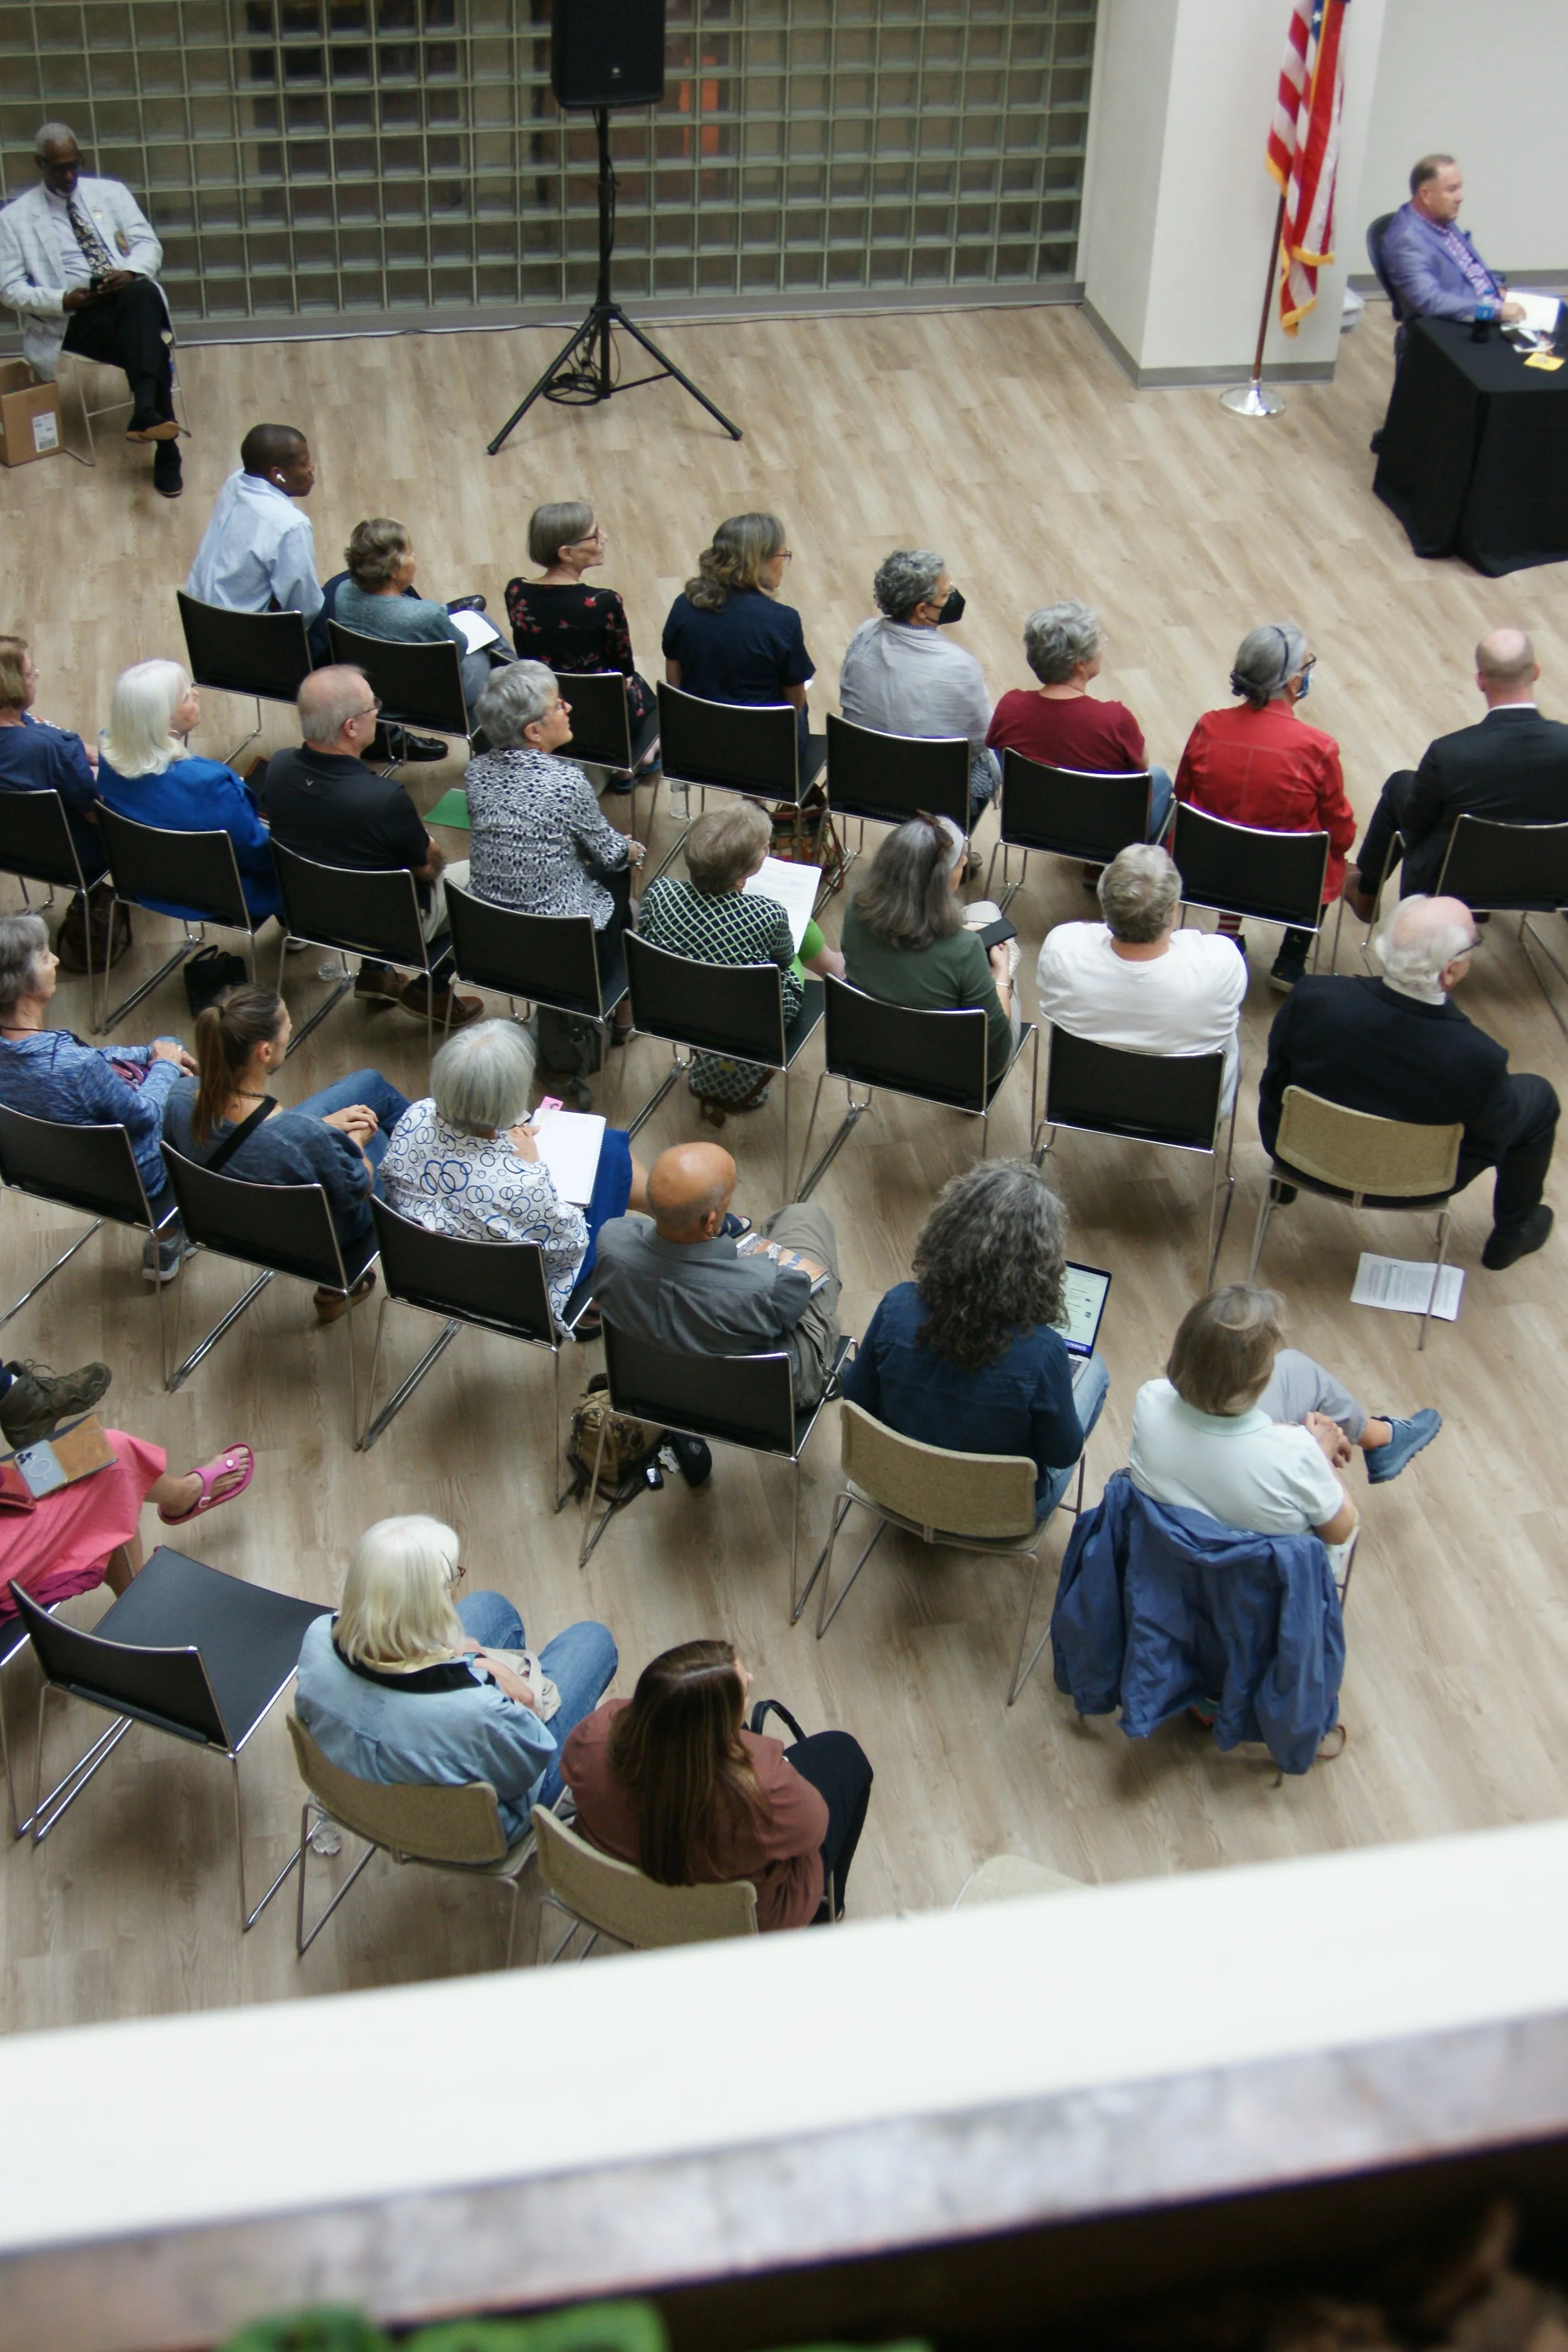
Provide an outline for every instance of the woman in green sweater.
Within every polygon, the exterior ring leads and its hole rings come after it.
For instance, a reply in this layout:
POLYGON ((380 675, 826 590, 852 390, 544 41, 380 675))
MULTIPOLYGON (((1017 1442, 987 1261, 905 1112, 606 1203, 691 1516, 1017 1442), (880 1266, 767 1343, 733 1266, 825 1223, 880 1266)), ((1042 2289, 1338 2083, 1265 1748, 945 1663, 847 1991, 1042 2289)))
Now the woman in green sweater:
POLYGON ((966 908, 957 892, 967 869, 968 843, 950 818, 915 818, 899 826, 885 838, 856 897, 846 908, 841 940, 848 982, 870 995, 914 1009, 984 1009, 988 1016, 988 1066, 994 1087, 1010 1064, 1018 1026, 1009 941, 986 950, 972 923, 976 914, 987 920, 997 913, 993 906, 966 908))

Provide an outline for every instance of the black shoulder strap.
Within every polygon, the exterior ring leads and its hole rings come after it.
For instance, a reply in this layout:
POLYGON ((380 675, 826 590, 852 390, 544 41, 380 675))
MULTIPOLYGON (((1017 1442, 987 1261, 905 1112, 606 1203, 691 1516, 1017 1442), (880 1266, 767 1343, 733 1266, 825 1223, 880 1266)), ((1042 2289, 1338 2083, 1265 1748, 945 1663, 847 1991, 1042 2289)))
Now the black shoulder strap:
POLYGON ((262 1123, 266 1120, 276 1107, 275 1099, 268 1096, 264 1097, 253 1111, 233 1129, 204 1163, 209 1171, 216 1172, 225 1166, 246 1139, 262 1123))

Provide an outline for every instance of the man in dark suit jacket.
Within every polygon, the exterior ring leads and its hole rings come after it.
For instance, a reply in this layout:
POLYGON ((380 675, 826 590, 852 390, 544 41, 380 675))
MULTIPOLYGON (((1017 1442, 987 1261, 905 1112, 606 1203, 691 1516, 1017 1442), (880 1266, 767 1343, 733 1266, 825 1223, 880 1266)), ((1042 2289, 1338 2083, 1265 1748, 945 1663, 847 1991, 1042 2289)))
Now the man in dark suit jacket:
POLYGON ((1383 977, 1311 977, 1299 983, 1275 1018, 1259 1096, 1259 1129, 1265 1146, 1273 1154, 1288 1087, 1293 1084, 1329 1100, 1373 1116, 1420 1124, 1464 1126, 1456 1187, 1461 1190, 1487 1167, 1495 1168, 1494 1227, 1482 1253, 1482 1265, 1498 1271, 1543 1245, 1554 1216, 1542 1198, 1560 1110, 1554 1089, 1540 1076, 1509 1074, 1507 1049, 1473 1024, 1450 1000, 1449 992, 1466 977, 1478 940, 1472 915, 1460 900, 1421 897, 1404 900, 1380 928, 1374 945, 1383 977))
POLYGON ((1518 629, 1499 629, 1483 639, 1476 650, 1477 683, 1489 709, 1481 722, 1436 740, 1415 771, 1396 772, 1386 782, 1353 866, 1347 872, 1343 896, 1363 920, 1371 920, 1396 830, 1404 842, 1403 897, 1436 888, 1454 826, 1461 814, 1518 824, 1568 822, 1568 725, 1542 718, 1533 697, 1541 671, 1529 636, 1518 629))

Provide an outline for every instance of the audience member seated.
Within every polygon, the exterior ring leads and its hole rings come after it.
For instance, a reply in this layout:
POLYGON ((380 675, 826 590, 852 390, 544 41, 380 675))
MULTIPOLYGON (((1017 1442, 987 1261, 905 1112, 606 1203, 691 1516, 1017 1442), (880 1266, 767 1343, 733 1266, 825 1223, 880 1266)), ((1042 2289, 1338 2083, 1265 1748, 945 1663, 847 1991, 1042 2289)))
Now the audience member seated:
POLYGON ((1432 892, 1439 882, 1455 824, 1465 813, 1495 824, 1540 824, 1568 822, 1568 726, 1542 716, 1534 696, 1541 671, 1530 637, 1520 629, 1492 631, 1476 648, 1476 682, 1489 710, 1482 721, 1433 740, 1415 772, 1398 771, 1388 778, 1344 887, 1344 896, 1362 919, 1371 922, 1397 833, 1403 845, 1402 896, 1432 892))
POLYGON ((966 738, 970 746, 970 814, 972 829, 1001 781, 999 759, 987 746, 992 712, 981 666, 974 656, 940 634, 963 617, 965 598, 952 584, 943 556, 930 550, 899 550, 886 558, 873 577, 872 591, 881 616, 861 623, 849 642, 841 668, 839 697, 843 716, 854 724, 890 733, 924 738, 966 738))
MULTIPOLYGON (((1282 833, 1327 831, 1331 841, 1322 890, 1325 906, 1340 893, 1346 855, 1354 840, 1355 818, 1345 796, 1338 747, 1332 737, 1300 721, 1295 707, 1309 692, 1315 659, 1300 629, 1289 623, 1252 630, 1240 644, 1230 682, 1240 704, 1200 716, 1183 752, 1174 787, 1178 800, 1231 823, 1282 833)), ((1288 928, 1269 976, 1275 987, 1287 992, 1303 977, 1313 935, 1305 928, 1288 928)), ((1242 946, 1239 917, 1221 915, 1219 928, 1242 946)))
POLYGON ((91 1361, 67 1374, 56 1376, 32 1360, 0 1363, 0 1432, 12 1447, 20 1449, 47 1436, 63 1422, 90 1411, 106 1391, 112 1379, 108 1366, 91 1361))
POLYGON ((381 1520, 368 1529, 354 1550, 336 1617, 320 1617, 307 1629, 299 1665, 295 1704, 300 1718, 327 1759, 361 1780, 383 1785, 459 1785, 484 1780, 495 1790, 501 1825, 510 1842, 521 1839, 535 1804, 553 1805, 562 1792, 561 1751, 575 1726, 594 1708, 617 1670, 616 1646, 606 1627, 589 1620, 570 1626, 523 1664, 524 1628, 514 1604, 498 1591, 474 1591, 454 1605, 453 1594, 465 1571, 456 1531, 430 1517, 411 1515, 381 1520))
POLYGON ((314 1295, 319 1320, 333 1322, 374 1287, 374 1268, 355 1281, 375 1246, 368 1202, 395 1127, 410 1108, 406 1097, 374 1069, 363 1069, 286 1108, 268 1090, 284 1067, 293 1024, 285 1003, 273 990, 244 984, 226 990, 195 1021, 196 1076, 176 1081, 164 1113, 164 1134, 169 1143, 186 1159, 253 1183, 285 1185, 321 1184, 336 1231, 344 1266, 354 1286, 348 1297, 325 1287, 314 1295))
POLYGON ((458 649, 463 689, 472 726, 472 708, 489 682, 496 665, 489 651, 469 652, 466 635, 452 615, 453 608, 412 593, 418 562, 407 527, 391 518, 380 517, 359 521, 343 553, 349 574, 336 589, 332 614, 342 626, 365 635, 405 643, 452 642, 458 649))
MULTIPOLYGON (((199 694, 183 666, 164 659, 138 663, 120 676, 113 689, 109 727, 100 737, 98 794, 110 809, 142 824, 168 831, 226 832, 231 839, 247 910, 256 925, 282 911, 268 835, 251 789, 226 763, 188 753, 188 738, 200 723, 199 694)), ((204 912, 172 901, 147 901, 156 912, 197 923, 204 912)))
POLYGON ((1182 879, 1166 850, 1153 843, 1130 845, 1101 871, 1097 887, 1105 921, 1060 923, 1047 933, 1037 961, 1037 982, 1041 1016, 1074 1036, 1128 1051, 1178 1058, 1222 1052, 1226 1057, 1221 1111, 1228 1111, 1234 1098, 1239 1061, 1238 1021, 1247 985, 1247 968, 1221 937, 1194 929, 1176 929, 1182 879))
MULTIPOLYGON (((357 870, 406 869, 414 876, 435 984, 435 1020, 457 1028, 481 1015, 480 999, 451 994, 450 948, 441 877, 447 865, 401 783, 377 773, 363 756, 375 733, 379 706, 360 668, 331 665, 311 673, 300 688, 297 704, 303 747, 275 752, 268 761, 261 799, 273 837, 281 845, 322 865, 357 870)), ((423 1020, 428 987, 422 973, 408 982, 382 963, 365 958, 361 963, 354 994, 373 1003, 396 1003, 423 1020)), ((466 883, 469 867, 465 860, 448 869, 458 886, 466 883)))
POLYGON ((730 1642, 700 1639, 669 1650, 643 1668, 631 1700, 610 1700, 580 1724, 566 1745, 562 1769, 577 1808, 575 1828, 597 1846, 662 1885, 679 1886, 749 1880, 755 1887, 757 1926, 763 1932, 822 1924, 843 1916, 847 1877, 866 1817, 873 1775, 865 1753, 850 1734, 826 1730, 791 1744, 746 1729, 743 1712, 752 1681, 730 1642))
POLYGON ((1125 705, 1092 696, 1089 688, 1102 670, 1106 644, 1098 611, 1077 600, 1066 600, 1031 614, 1025 624, 1024 645, 1027 664, 1040 683, 1034 689, 1010 689, 999 699, 985 740, 996 754, 1009 748, 1040 764, 1084 773, 1125 775, 1147 770, 1152 779, 1148 840, 1156 842, 1164 831, 1172 804, 1173 782, 1167 768, 1149 762, 1142 732, 1125 705))
POLYGON ((300 613, 309 627, 322 609, 311 525, 297 503, 309 497, 316 478, 306 436, 292 426, 267 424, 253 426, 241 443, 241 468, 226 478, 184 583, 186 594, 211 605, 254 613, 289 609, 300 613))
POLYGON ((1482 1253, 1482 1265, 1500 1271, 1542 1246, 1552 1229, 1554 1212, 1542 1200, 1560 1115, 1558 1097, 1543 1076, 1509 1074, 1507 1048, 1473 1024, 1450 998, 1468 974, 1479 940, 1470 910, 1457 899, 1416 896, 1401 901, 1374 935, 1371 950, 1380 976, 1313 977, 1276 1014, 1259 1093, 1259 1129, 1265 1147, 1274 1152, 1287 1087, 1292 1084, 1357 1111, 1416 1124, 1464 1126, 1455 1189, 1464 1189, 1486 1168, 1496 1168, 1492 1229, 1482 1253))
MULTIPOLYGON (((117 1124, 126 1128, 152 1213, 158 1220, 173 1203, 159 1146, 167 1098, 182 1073, 194 1072, 196 1065, 177 1040, 166 1037, 144 1045, 91 1046, 66 1029, 49 1027, 46 1019, 56 988, 58 964, 41 916, 26 913, 0 916, 0 1103, 40 1119, 79 1125, 117 1124)), ((150 1238, 143 1248, 143 1274, 149 1281, 167 1282, 178 1272, 183 1248, 176 1224, 159 1244, 150 1238)))
POLYGON ((1016 941, 1000 942, 987 951, 976 933, 978 925, 994 919, 999 909, 986 900, 965 907, 958 893, 967 869, 967 843, 952 819, 921 818, 909 821, 886 835, 867 876, 846 908, 842 929, 845 976, 853 986, 885 1001, 917 1009, 979 1008, 987 1013, 989 1068, 994 1087, 1009 1067, 1019 1026, 1015 982, 1016 941))
POLYGON ((647 1171, 634 1155, 625 1130, 605 1129, 595 1184, 586 1210, 560 1198, 528 1121, 536 1052, 526 1027, 499 1018, 482 1023, 444 1044, 430 1065, 431 1096, 412 1105, 396 1124, 384 1170, 384 1196, 393 1209, 428 1230, 467 1240, 536 1244, 543 1255, 552 1308, 559 1318, 574 1286, 593 1267, 597 1233, 606 1219, 647 1207, 647 1171))
MULTIPOLYGON (((773 828, 760 803, 735 797, 695 819, 686 838, 684 851, 689 880, 666 875, 653 884, 643 901, 637 922, 638 934, 670 952, 704 962, 742 966, 775 962, 783 971, 783 1007, 786 1025, 796 1017, 804 1000, 802 969, 843 975, 844 957, 826 945, 816 921, 808 922, 797 956, 785 910, 777 900, 744 890, 745 882, 759 872, 769 852, 773 828)), ((729 1109, 750 1110, 767 1102, 771 1072, 755 1065, 711 1055, 693 1054, 688 1085, 703 1105, 703 1118, 721 1127, 729 1109)))
POLYGON ((782 522, 773 515, 751 513, 730 518, 717 527, 711 545, 700 556, 698 572, 673 604, 662 634, 668 683, 704 700, 748 706, 792 704, 798 713, 799 755, 804 763, 810 754, 806 691, 814 673, 798 612, 776 601, 791 555, 782 522))
POLYGON ((913 1277, 883 1296, 843 1378, 843 1394, 890 1428, 923 1444, 967 1453, 1032 1456, 1037 1466, 1036 1507, 1041 1523, 1059 1503, 1104 1403, 1110 1378, 1101 1357, 1072 1358, 1061 1335, 1067 1223, 1063 1206, 1031 1163, 986 1160, 949 1181, 924 1223, 913 1255, 913 1277))
MULTIPOLYGON (((529 560, 542 568, 541 579, 531 583, 516 576, 506 583, 504 597, 518 656, 543 663, 554 672, 583 675, 620 671, 626 680, 629 727, 633 739, 658 715, 654 691, 637 670, 624 601, 615 589, 585 586, 584 572, 605 563, 606 535, 588 503, 573 499, 540 506, 529 520, 529 560)), ((657 740, 639 761, 635 773, 644 777, 658 767, 657 740)), ((632 790, 630 773, 615 780, 613 790, 632 790)))
POLYGON ((814 1202, 792 1202, 773 1213, 754 1236, 728 1214, 736 1181, 735 1161, 721 1146, 699 1141, 660 1152, 646 1181, 650 1216, 630 1215, 606 1222, 599 1233, 593 1293, 605 1318, 630 1336, 676 1351, 714 1357, 786 1350, 794 1367, 793 1390, 797 1409, 814 1408, 826 1391, 838 1346, 837 1310, 840 1286, 834 1229, 825 1211, 814 1202))
MULTIPOLYGON (((26 639, 0 635, 0 793, 56 792, 59 793, 84 880, 89 885, 104 874, 105 857, 95 817, 97 754, 79 736, 37 719, 31 713, 40 678, 26 639)), ((101 969, 113 908, 112 887, 106 879, 89 892, 93 968, 101 969)), ((66 970, 85 971, 83 909, 80 899, 73 899, 56 943, 66 970)), ((121 907, 114 917, 112 964, 131 945, 130 910, 121 907)))

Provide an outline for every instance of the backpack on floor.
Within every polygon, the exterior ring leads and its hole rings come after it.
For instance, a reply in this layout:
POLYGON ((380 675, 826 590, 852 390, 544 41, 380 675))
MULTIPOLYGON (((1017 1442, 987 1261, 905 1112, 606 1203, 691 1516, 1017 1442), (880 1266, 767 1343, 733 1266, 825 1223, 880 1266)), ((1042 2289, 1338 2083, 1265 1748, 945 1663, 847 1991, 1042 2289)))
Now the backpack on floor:
POLYGON ((552 1073, 579 1082, 595 1074, 603 1067, 604 1038, 598 1024, 582 1016, 573 1015, 542 1004, 536 1012, 540 1064, 552 1073))
POLYGON ((620 1504, 630 1500, 643 1484, 646 1472, 656 1461, 664 1433, 631 1416, 616 1412, 610 1409, 605 1374, 594 1374, 573 1413, 566 1454, 573 1475, 572 1496, 580 1500, 594 1477, 595 1459, 599 1461, 596 1496, 620 1504), (599 1454, 600 1430, 604 1431, 603 1454, 599 1454))

